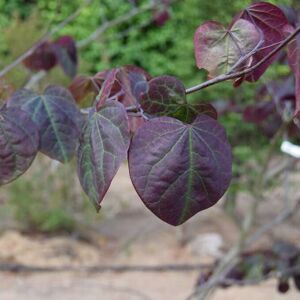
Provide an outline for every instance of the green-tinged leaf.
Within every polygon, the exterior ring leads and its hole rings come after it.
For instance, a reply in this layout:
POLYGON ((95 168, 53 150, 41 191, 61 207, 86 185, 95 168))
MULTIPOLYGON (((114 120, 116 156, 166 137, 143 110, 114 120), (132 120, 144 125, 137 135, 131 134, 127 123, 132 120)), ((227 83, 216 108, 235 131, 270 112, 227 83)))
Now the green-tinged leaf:
POLYGON ((69 91, 61 87, 55 86, 49 86, 43 94, 39 95, 32 91, 25 89, 21 89, 14 94, 8 102, 8 107, 19 107, 30 115, 33 121, 38 126, 40 137, 40 151, 52 158, 64 162, 69 161, 75 152, 77 146, 82 124, 82 116, 72 96, 69 91))
POLYGON ((129 146, 130 138, 127 115, 124 106, 116 100, 109 100, 102 106, 98 112, 94 111, 87 122, 83 131, 80 141, 80 145, 78 151, 78 175, 82 186, 98 211, 100 208, 100 204, 108 189, 114 176, 119 168, 121 163, 125 160, 129 146))
POLYGON ((239 18, 229 29, 227 29, 217 22, 209 21, 201 25, 196 31, 194 37, 195 55, 198 68, 203 68, 209 72, 209 77, 215 77, 218 75, 228 73, 239 61, 247 56, 260 42, 260 35, 255 26, 248 21, 239 18))
POLYGON ((21 110, 16 108, 2 108, 0 111, 0 185, 5 184, 15 179, 26 171, 29 167, 37 154, 39 143, 39 138, 37 126, 31 120, 29 115, 21 110))
POLYGON ((160 76, 149 81, 147 91, 142 94, 141 93, 140 102, 143 111, 151 115, 160 116, 167 116, 174 117, 184 122, 189 123, 193 121, 197 115, 202 114, 208 115, 216 119, 217 118, 217 114, 214 108, 209 104, 201 103, 192 105, 188 103, 186 99, 185 88, 182 82, 175 77, 169 76, 160 76))

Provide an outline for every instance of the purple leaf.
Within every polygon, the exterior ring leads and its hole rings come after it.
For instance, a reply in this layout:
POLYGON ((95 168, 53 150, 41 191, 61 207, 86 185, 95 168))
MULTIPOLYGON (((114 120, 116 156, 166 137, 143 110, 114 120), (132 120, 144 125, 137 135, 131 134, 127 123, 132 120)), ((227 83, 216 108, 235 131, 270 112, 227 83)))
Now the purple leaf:
POLYGON ((15 179, 26 171, 29 167, 37 154, 39 145, 39 136, 37 127, 31 120, 29 115, 21 110, 16 108, 4 108, 0 110, 0 185, 5 184, 15 179))
POLYGON ((160 116, 171 116, 188 123, 192 122, 198 114, 206 114, 216 119, 217 118, 217 114, 214 108, 209 104, 201 103, 192 105, 188 103, 186 99, 185 88, 182 82, 175 77, 169 76, 162 76, 151 79, 148 83, 148 88, 140 97, 140 103, 143 111, 151 115, 160 116))
POLYGON ((76 101, 76 102, 80 102, 84 100, 88 95, 92 93, 92 94, 96 95, 98 94, 105 79, 108 73, 108 71, 102 71, 93 76, 86 76, 82 75, 76 76, 69 86, 68 88, 71 93, 76 101))
POLYGON ((198 212, 215 204, 222 196, 227 189, 231 179, 231 166, 232 162, 231 149, 222 126, 215 120, 205 115, 199 115, 192 124, 185 124, 178 120, 168 117, 158 117, 146 122, 137 132, 134 136, 129 151, 129 168, 132 181, 137 192, 146 206, 159 218, 172 225, 180 225, 198 212))
POLYGON ((139 103, 140 98, 141 94, 145 92, 146 91, 148 87, 148 83, 151 79, 151 77, 146 71, 141 68, 137 67, 133 65, 125 65, 123 68, 127 74, 129 81, 131 93, 134 97, 135 98, 137 103, 139 103))
MULTIPOLYGON (((285 80, 271 81, 260 88, 256 94, 255 103, 246 107, 243 112, 244 121, 256 124, 266 136, 271 137, 277 132, 283 121, 287 122, 292 119, 295 107, 295 91, 292 78, 290 77, 285 80)), ((299 135, 299 129, 294 122, 289 122, 287 129, 287 134, 291 137, 299 135)))
MULTIPOLYGON (((108 99, 112 99, 121 102, 125 106, 139 106, 139 98, 140 94, 146 91, 148 85, 147 81, 151 79, 150 75, 142 69, 138 67, 130 65, 125 66, 120 68, 116 68, 111 70, 106 77, 102 87, 98 103, 96 105, 98 110, 108 99)), ((142 122, 135 117, 129 117, 130 128, 131 132, 135 132, 136 130, 142 122)))
MULTIPOLYGON (((270 3, 264 2, 258 2, 253 4, 239 14, 236 18, 241 18, 250 22, 260 31, 263 42, 252 58, 252 65, 254 65, 260 61, 272 51, 277 45, 280 42, 285 38, 283 29, 288 23, 288 21, 281 9, 274 5, 270 3)), ((257 81, 267 69, 269 65, 273 63, 276 58, 276 54, 244 78, 248 81, 257 81)))
POLYGON ((164 26, 166 22, 170 19, 170 13, 168 9, 166 8, 162 10, 155 10, 153 13, 153 19, 156 25, 160 27, 164 26))
POLYGON ((50 86, 40 95, 26 89, 22 89, 13 94, 7 105, 10 107, 19 107, 30 115, 33 121, 38 126, 40 137, 40 151, 52 158, 64 162, 69 161, 75 152, 82 124, 82 116, 72 96, 68 90, 58 86, 50 86))
MULTIPOLYGON (((300 38, 298 34, 288 45, 288 62, 294 74, 295 78, 295 92, 296 100, 295 115, 298 115, 300 111, 300 38)), ((286 32, 289 33, 293 32, 294 28, 291 26, 286 26, 285 29, 286 32)))
POLYGON ((110 99, 99 111, 94 113, 89 119, 84 128, 80 141, 77 158, 78 170, 78 174, 82 187, 93 203, 98 211, 100 208, 100 204, 108 189, 114 176, 122 163, 126 158, 127 153, 130 141, 127 116, 124 106, 120 103, 110 99))
POLYGON ((256 103, 258 104, 247 106, 245 109, 243 113, 244 121, 254 123, 258 124, 264 121, 271 115, 275 114, 276 112, 276 106, 274 102, 272 101, 263 101, 261 102, 256 103))
POLYGON ((72 78, 76 75, 77 69, 77 51, 75 42, 73 38, 69 36, 62 36, 56 41, 52 45, 58 62, 61 66, 66 74, 70 77, 72 78))
POLYGON ((122 72, 120 68, 115 68, 111 70, 110 70, 107 75, 103 83, 100 94, 99 95, 99 99, 96 105, 97 110, 98 110, 104 105, 105 105, 106 101, 112 99, 119 101, 121 101, 121 96, 124 96, 123 85, 122 78, 119 78, 122 76, 121 72, 122 72))
POLYGON ((57 61, 55 53, 53 48, 51 42, 46 41, 36 48, 33 53, 24 60, 23 63, 27 68, 34 71, 38 71, 43 70, 48 71, 54 67, 57 63, 57 61))
POLYGON ((215 77, 219 75, 228 73, 240 61, 244 58, 257 46, 260 41, 260 35, 254 25, 245 20, 237 20, 228 30, 219 23, 213 21, 209 21, 201 25, 196 31, 194 37, 195 55, 198 68, 203 68, 209 72, 209 77, 215 77))
POLYGON ((185 105, 188 103, 186 101, 185 88, 183 84, 180 80, 175 77, 169 76, 159 76, 149 81, 148 88, 140 97, 140 103, 143 109, 146 113, 155 115, 159 116, 168 115, 170 116, 176 113, 176 112, 181 105, 185 105))
POLYGON ((130 65, 125 66, 120 68, 115 68, 108 72, 102 87, 101 93, 97 107, 99 108, 108 99, 114 99, 121 102, 126 106, 137 105, 139 101, 139 95, 147 89, 147 81, 151 79, 150 75, 142 69, 138 67, 130 65))

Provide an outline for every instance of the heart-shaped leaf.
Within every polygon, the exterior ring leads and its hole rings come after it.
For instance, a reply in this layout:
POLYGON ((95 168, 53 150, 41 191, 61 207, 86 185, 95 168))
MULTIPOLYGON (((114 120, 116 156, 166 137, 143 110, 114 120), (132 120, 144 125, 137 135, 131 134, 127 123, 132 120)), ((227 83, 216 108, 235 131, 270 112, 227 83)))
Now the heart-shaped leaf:
POLYGON ((148 87, 146 91, 140 95, 140 104, 143 110, 150 115, 161 116, 171 116, 188 123, 192 121, 197 115, 202 113, 209 115, 214 118, 217 118, 217 113, 211 105, 202 103, 192 105, 188 103, 186 99, 185 88, 181 81, 175 77, 169 76, 162 76, 151 79, 148 83, 148 87))
POLYGON ((219 23, 213 21, 209 21, 201 25, 196 31, 194 37, 195 55, 198 68, 205 68, 209 73, 209 77, 214 77, 218 75, 228 73, 236 63, 248 55, 257 45, 260 41, 260 34, 253 24, 245 20, 237 20, 228 30, 219 23))
POLYGON ((57 59, 51 42, 47 41, 45 41, 36 48, 31 55, 24 59, 23 64, 29 69, 34 71, 38 71, 43 70, 48 71, 54 67, 57 63, 57 59))
MULTIPOLYGON (((140 94, 146 91, 148 85, 147 81, 151 79, 150 75, 142 69, 138 67, 131 65, 127 65, 120 68, 115 68, 110 71, 107 75, 103 84, 101 90, 97 104, 97 111, 103 105, 105 104, 108 99, 112 99, 121 102, 126 106, 139 106, 139 98, 140 94)), ((130 128, 131 132, 135 132, 139 126, 142 122, 141 120, 137 120, 137 117, 129 116, 129 120, 130 128)))
POLYGON ((28 169, 35 157, 38 151, 39 141, 39 137, 38 130, 28 114, 21 110, 16 108, 4 108, 0 110, 0 185, 5 184, 15 179, 22 174, 28 169))
MULTIPOLYGON (((260 31, 263 39, 261 44, 259 48, 253 56, 252 63, 250 64, 254 65, 260 61, 272 51, 277 44, 285 38, 284 33, 284 29, 287 24, 288 26, 288 21, 281 9, 274 5, 270 3, 264 2, 258 2, 253 4, 239 14, 236 18, 241 18, 250 22, 260 31)), ((276 58, 276 55, 274 55, 248 75, 246 77, 246 81, 257 81, 266 70, 270 64, 272 64, 276 58)))
POLYGON ((168 117, 160 117, 149 120, 141 127, 134 136, 129 151, 129 168, 132 181, 137 192, 146 206, 157 216, 164 221, 172 225, 180 225, 198 212, 215 204, 222 196, 227 189, 231 179, 231 149, 222 126, 215 120, 205 115, 199 115, 192 124, 185 124, 178 120, 168 117))
POLYGON ((78 175, 82 186, 98 211, 100 208, 100 204, 108 189, 115 174, 126 157, 130 140, 127 115, 124 106, 120 103, 110 99, 98 112, 95 111, 90 117, 84 128, 80 141, 80 145, 78 151, 78 175))
POLYGON ((52 158, 64 162, 69 161, 75 152, 82 125, 82 116, 72 96, 69 91, 61 87, 55 86, 49 86, 42 95, 36 94, 36 93, 26 89, 22 89, 13 94, 7 105, 10 107, 19 107, 30 115, 32 119, 39 129, 40 139, 40 151, 52 158))

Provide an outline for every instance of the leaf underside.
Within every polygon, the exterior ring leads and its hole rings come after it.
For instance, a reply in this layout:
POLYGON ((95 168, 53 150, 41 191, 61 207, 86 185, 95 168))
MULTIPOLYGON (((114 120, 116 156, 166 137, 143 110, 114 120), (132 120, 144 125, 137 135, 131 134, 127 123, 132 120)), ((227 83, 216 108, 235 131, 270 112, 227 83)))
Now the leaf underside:
POLYGON ((219 75, 228 73, 239 61, 247 56, 258 44, 260 40, 260 34, 253 24, 245 20, 239 19, 228 29, 224 28, 221 24, 213 21, 209 21, 201 25, 196 31, 194 37, 195 53, 196 61, 198 68, 205 68, 209 73, 209 77, 215 77, 219 75))

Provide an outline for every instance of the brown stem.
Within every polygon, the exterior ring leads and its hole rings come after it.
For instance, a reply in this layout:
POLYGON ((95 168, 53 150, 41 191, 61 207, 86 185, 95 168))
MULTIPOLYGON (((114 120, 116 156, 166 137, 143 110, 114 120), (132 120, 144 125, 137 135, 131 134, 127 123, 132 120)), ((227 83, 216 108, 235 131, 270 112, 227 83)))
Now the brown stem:
POLYGON ((244 70, 238 72, 225 74, 220 75, 212 79, 195 86, 190 88, 186 89, 186 94, 189 94, 200 90, 215 84, 232 79, 240 78, 241 77, 250 73, 259 67, 277 53, 289 43, 300 31, 300 26, 295 29, 296 30, 285 39, 275 48, 267 55, 260 61, 251 67, 247 68, 244 70))

